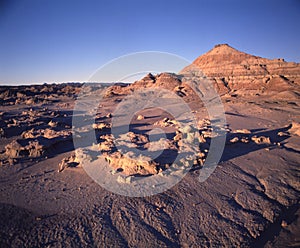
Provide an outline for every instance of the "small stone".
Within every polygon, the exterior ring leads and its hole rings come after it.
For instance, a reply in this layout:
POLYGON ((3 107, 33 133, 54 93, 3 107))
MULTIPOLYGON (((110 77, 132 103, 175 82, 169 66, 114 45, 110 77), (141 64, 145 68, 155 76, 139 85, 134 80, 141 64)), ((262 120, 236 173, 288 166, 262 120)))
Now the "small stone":
POLYGON ((250 134, 251 134, 251 131, 247 129, 237 129, 239 130, 235 130, 235 133, 250 134))
POLYGON ((51 120, 48 124, 50 127, 57 127, 58 123, 51 120))
POLYGON ((277 135, 281 137, 284 136, 288 136, 290 135, 286 132, 278 132, 277 135))
POLYGON ((243 143, 249 143, 249 139, 244 137, 241 139, 242 144, 243 143))
POLYGON ((288 225, 288 223, 284 220, 282 220, 281 225, 283 228, 287 227, 288 225))
POLYGON ((178 131, 176 131, 176 134, 173 139, 175 141, 180 141, 182 138, 182 133, 178 131))
POLYGON ((137 120, 143 120, 144 118, 144 116, 142 115, 138 115, 137 118, 137 120))
POLYGON ((239 139, 238 137, 235 137, 231 139, 230 142, 231 143, 236 143, 240 140, 239 139))
POLYGON ((197 157, 202 158, 206 157, 205 156, 205 153, 201 152, 200 151, 197 155, 197 157))
POLYGON ((64 159, 59 163, 58 168, 59 166, 58 171, 58 172, 62 172, 64 169, 68 167, 68 164, 66 160, 64 159))
POLYGON ((204 165, 205 159, 204 158, 202 159, 198 159, 198 164, 199 162, 200 166, 203 166, 204 165))
POLYGON ((263 136, 257 137, 258 136, 254 136, 252 137, 251 138, 251 139, 254 143, 259 144, 271 144, 270 138, 268 137, 263 136))
POLYGON ((102 130, 108 128, 112 127, 111 126, 111 124, 107 123, 94 123, 92 126, 93 129, 102 130))
POLYGON ((161 176, 162 177, 166 176, 165 175, 163 171, 160 171, 157 175, 161 176))

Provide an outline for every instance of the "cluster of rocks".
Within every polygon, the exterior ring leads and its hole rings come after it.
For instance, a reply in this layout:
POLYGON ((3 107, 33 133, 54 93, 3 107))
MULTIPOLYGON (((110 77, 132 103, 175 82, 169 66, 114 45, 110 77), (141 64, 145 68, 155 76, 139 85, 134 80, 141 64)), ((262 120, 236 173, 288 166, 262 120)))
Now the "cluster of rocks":
POLYGON ((39 157, 43 155, 45 151, 45 145, 39 140, 23 139, 25 140, 15 140, 13 141, 9 144, 5 146, 5 151, 4 155, 8 158, 14 158, 27 157, 32 158, 39 157))
MULTIPOLYGON (((241 129, 232 131, 228 127, 214 126, 209 119, 198 120, 197 127, 171 119, 167 117, 153 123, 153 127, 158 126, 162 128, 172 128, 174 131, 172 138, 164 138, 154 141, 150 141, 147 133, 136 133, 132 131, 115 137, 110 132, 111 124, 108 120, 112 117, 111 113, 99 117, 100 120, 106 120, 92 124, 92 128, 98 131, 99 137, 99 141, 95 146, 100 155, 106 159, 112 168, 112 173, 121 172, 127 176, 161 174, 173 164, 162 159, 153 159, 149 156, 134 153, 132 149, 146 150, 150 152, 154 152, 168 150, 176 151, 175 155, 181 152, 193 154, 195 156, 188 156, 180 159, 177 163, 178 168, 184 168, 190 165, 199 166, 204 166, 209 149, 211 139, 217 136, 220 130, 227 133, 227 144, 242 143, 247 143, 252 142, 259 145, 272 145, 270 137, 253 135, 249 129, 241 129), (195 144, 197 144, 197 149, 195 149, 195 144)), ((50 110, 46 108, 37 110, 31 109, 25 110, 17 117, 11 118, 4 112, 0 113, 3 118, 1 124, 0 135, 5 137, 5 132, 10 128, 20 126, 27 122, 27 128, 32 127, 22 132, 19 139, 14 140, 6 146, 0 155, 1 164, 12 164, 23 158, 35 158, 46 156, 49 150, 57 144, 63 142, 72 140, 72 134, 68 120, 69 116, 63 112, 50 110), (28 125, 28 120, 36 126, 32 126, 28 125)), ((59 165, 59 171, 63 171, 66 168, 80 165, 83 155, 79 153, 75 153, 70 156, 63 159, 59 165)), ((298 134, 299 124, 293 122, 288 133, 278 133, 279 136, 288 135, 292 133, 298 134)), ((136 119, 142 121, 148 117, 142 115, 138 115, 136 119)))
POLYGON ((210 140, 218 134, 213 132, 213 128, 210 121, 206 119, 199 121, 199 127, 194 127, 190 124, 183 124, 173 119, 165 118, 153 124, 158 125, 163 128, 168 127, 173 127, 175 131, 173 138, 162 138, 156 141, 149 141, 148 135, 131 132, 125 133, 116 138, 111 135, 102 135, 98 147, 102 154, 111 166, 113 173, 120 171, 127 176, 159 174, 164 173, 164 171, 172 166, 177 169, 184 169, 192 165, 195 166, 203 166, 209 149, 210 140), (162 158, 154 159, 154 160, 147 156, 141 154, 137 155, 132 152, 130 148, 147 149, 148 152, 169 150, 176 151, 175 157, 181 153, 186 155, 182 157, 174 164, 167 162, 162 158))
POLYGON ((12 164, 12 161, 16 162, 22 159, 30 158, 31 159, 45 157, 52 152, 52 148, 58 144, 67 141, 71 141, 72 137, 71 126, 71 119, 66 113, 55 110, 50 110, 47 108, 32 108, 8 113, 4 112, 1 114, 2 118, 0 122, 0 137, 6 139, 15 137, 12 141, 3 147, 0 153, 0 160, 2 165, 7 164, 12 164))
POLYGON ((1 116, 0 125, 0 137, 7 137, 16 136, 20 135, 23 131, 33 128, 39 129, 48 126, 54 128, 62 129, 66 129, 71 128, 71 117, 66 114, 59 111, 51 110, 45 108, 35 109, 31 108, 20 112, 13 112, 9 113, 3 112, 1 116))
POLYGON ((62 97, 66 97, 74 99, 80 91, 82 84, 76 83, 70 83, 66 84, 49 84, 30 86, 0 86, 0 106, 21 104, 30 105, 43 104, 47 104, 52 102, 62 97))
POLYGON ((108 163, 109 163, 113 170, 120 170, 126 175, 133 175, 138 174, 142 175, 153 174, 157 174, 159 164, 153 161, 149 157, 141 155, 137 156, 130 150, 133 148, 141 148, 146 146, 149 142, 148 136, 141 134, 136 134, 132 132, 128 132, 115 139, 112 134, 103 135, 100 137, 100 141, 98 145, 98 149, 105 158, 108 163), (116 148, 116 143, 117 145, 119 149, 116 148))
POLYGON ((228 137, 227 144, 244 143, 254 142, 255 144, 262 145, 260 144, 270 145, 271 143, 270 137, 261 136, 253 135, 251 131, 247 129, 238 129, 229 133, 228 137))
MULTIPOLYGON (((213 135, 208 135, 209 129, 203 124, 200 134, 198 129, 188 124, 181 125, 178 121, 169 118, 165 118, 152 124, 154 126, 158 125, 163 128, 170 127, 174 129, 175 133, 173 137, 166 138, 161 138, 157 140, 149 140, 149 134, 145 133, 138 133, 131 131, 123 134, 119 134, 117 138, 112 134, 107 132, 110 128, 111 123, 103 122, 92 124, 92 127, 100 131, 99 138, 99 142, 93 146, 93 150, 99 151, 100 156, 104 157, 111 167, 112 169, 112 173, 121 172, 125 175, 129 176, 140 175, 151 175, 161 173, 172 165, 172 162, 168 161, 173 156, 174 160, 179 153, 185 153, 188 158, 181 158, 177 163, 178 168, 184 168, 192 164, 203 166, 209 147, 208 141, 213 135), (157 152, 161 154, 165 151, 174 152, 173 155, 162 155, 154 159, 151 158, 150 154, 157 152), (199 151, 199 142, 204 146, 203 151, 199 151), (149 153, 140 153, 136 151, 148 151, 149 153), (187 154, 192 154, 195 156, 187 156, 187 154)), ((70 159, 66 157, 59 165, 61 171, 68 166, 70 159)), ((136 119, 143 120, 145 116, 136 119)), ((210 125, 210 122, 205 123, 210 125)))
POLYGON ((169 119, 168 117, 167 117, 163 119, 154 123, 154 125, 160 126, 161 127, 165 127, 174 126, 178 125, 178 121, 169 119))
MULTIPOLYGON (((153 123, 153 127, 158 126, 162 128, 172 128, 174 131, 174 136, 167 138, 161 138, 150 142, 148 133, 138 133, 131 131, 121 134, 116 137, 109 132, 111 124, 107 122, 100 122, 91 126, 100 131, 99 142, 93 146, 93 149, 100 152, 99 154, 108 162, 112 169, 112 173, 122 172, 121 175, 131 176, 130 182, 135 175, 150 175, 164 173, 164 171, 172 166, 178 167, 178 169, 183 169, 190 165, 202 167, 205 163, 206 158, 210 147, 211 139, 216 137, 222 134, 227 136, 227 145, 240 142, 245 143, 253 142, 258 145, 273 145, 269 137, 261 136, 257 136, 247 129, 240 129, 232 131, 228 126, 215 125, 208 119, 203 119, 199 120, 196 127, 190 124, 177 121, 166 117, 153 123), (178 160, 175 165, 161 157, 153 159, 145 153, 136 153, 136 151, 158 152, 166 151, 164 150, 176 151, 172 156, 177 156, 181 153, 188 154, 178 160)), ((73 157, 64 159, 59 166, 61 171, 75 161, 73 157)), ((136 118, 141 121, 148 117, 139 115, 136 118)), ((123 182, 129 182, 124 179, 119 179, 123 182)), ((99 119, 103 119, 108 118, 103 116, 99 119)), ((79 158, 75 162, 80 163, 79 158)))
POLYGON ((0 159, 4 163, 9 159, 34 158, 38 158, 43 156, 47 154, 51 148, 58 144, 63 142, 72 140, 72 135, 71 131, 65 130, 60 131, 56 131, 52 129, 47 128, 45 129, 32 129, 25 131, 21 134, 22 139, 17 139, 6 145, 4 150, 0 155, 0 159))

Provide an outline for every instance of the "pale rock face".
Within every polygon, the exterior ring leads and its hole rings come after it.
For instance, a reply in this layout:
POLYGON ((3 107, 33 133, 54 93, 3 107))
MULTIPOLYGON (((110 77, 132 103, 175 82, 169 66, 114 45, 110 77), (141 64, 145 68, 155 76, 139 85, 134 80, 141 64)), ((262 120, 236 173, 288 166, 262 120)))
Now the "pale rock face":
POLYGON ((236 129, 234 133, 248 134, 251 134, 251 131, 247 129, 238 129, 237 131, 236 129))
POLYGON ((21 144, 20 141, 13 141, 12 143, 8 144, 5 148, 5 152, 6 156, 10 158, 29 157, 39 157, 43 155, 45 151, 45 146, 38 141, 30 141, 26 144, 21 144))
POLYGON ((294 122, 293 122, 291 127, 289 131, 291 133, 295 135, 300 136, 300 123, 294 122))
POLYGON ((258 136, 255 136, 251 137, 251 140, 257 144, 271 144, 270 138, 268 137, 263 136, 257 137, 258 136))
POLYGON ((78 158, 75 153, 72 153, 69 157, 63 158, 61 162, 59 163, 59 167, 58 172, 62 172, 65 169, 69 167, 74 167, 79 165, 80 164, 80 160, 78 158))
POLYGON ((111 126, 111 124, 107 123, 94 123, 92 126, 93 129, 101 130, 110 128, 111 126))
POLYGON ((156 162, 150 160, 150 158, 142 157, 132 159, 129 155, 123 155, 119 152, 115 152, 106 156, 106 159, 112 167, 112 168, 117 169, 121 169, 123 170, 125 174, 129 175, 138 174, 143 175, 156 174, 158 173, 157 169, 158 165, 156 162))

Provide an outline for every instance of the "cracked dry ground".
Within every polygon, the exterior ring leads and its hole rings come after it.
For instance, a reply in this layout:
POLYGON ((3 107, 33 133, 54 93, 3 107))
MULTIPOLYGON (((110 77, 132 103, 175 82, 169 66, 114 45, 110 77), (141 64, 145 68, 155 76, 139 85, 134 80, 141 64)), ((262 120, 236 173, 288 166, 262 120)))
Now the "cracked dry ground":
MULTIPOLYGON (((246 128, 258 136, 270 137, 272 145, 262 145, 237 143, 226 145, 222 159, 214 173, 203 183, 198 182, 199 168, 194 168, 174 187, 163 193, 149 197, 133 198, 116 195, 104 189, 93 181, 82 168, 68 168, 61 173, 57 172, 59 162, 72 153, 71 140, 63 145, 57 143, 46 157, 13 161, 14 165, 4 164, 0 169, 0 247, 7 247, 264 247, 295 247, 300 245, 299 232, 300 225, 299 220, 299 154, 300 148, 299 136, 291 133, 286 136, 277 136, 278 132, 287 132, 285 126, 295 121, 299 122, 299 106, 282 102, 235 100, 227 102, 225 107, 228 124, 231 129, 241 129, 246 128)), ((60 109, 61 114, 72 110, 72 100, 65 99, 60 101, 46 104, 49 110, 60 109)), ((15 132, 12 127, 6 129, 7 136, 1 138, 1 148, 20 136, 22 132, 15 132)), ((21 104, 17 106, 2 106, 2 111, 16 116, 29 106, 21 104)), ((48 117, 39 117, 42 123, 44 118, 49 118, 43 129, 50 128, 49 121, 54 118, 61 118, 51 116, 50 111, 48 117)), ((36 109, 42 109, 42 105, 36 105, 36 109)), ((32 125, 44 125, 33 121, 32 125)), ((67 120, 71 115, 62 115, 67 120)), ((103 107, 109 109, 109 104, 103 107)), ((63 119, 54 119, 59 122, 63 119)), ((22 130, 28 128, 21 126, 22 130)))

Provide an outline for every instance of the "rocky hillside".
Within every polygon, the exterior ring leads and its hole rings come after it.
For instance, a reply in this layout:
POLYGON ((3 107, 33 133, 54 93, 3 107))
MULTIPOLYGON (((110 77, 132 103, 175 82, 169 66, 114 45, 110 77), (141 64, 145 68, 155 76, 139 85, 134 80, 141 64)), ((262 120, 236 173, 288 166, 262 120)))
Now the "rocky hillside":
POLYGON ((138 89, 145 88, 163 88, 171 90, 184 97, 190 90, 187 83, 191 77, 195 72, 202 77, 207 77, 213 84, 220 95, 243 96, 258 96, 262 95, 269 96, 277 100, 297 100, 300 95, 300 64, 292 62, 285 62, 284 59, 267 59, 241 52, 226 44, 216 45, 213 49, 197 58, 192 64, 184 68, 179 74, 163 73, 156 75, 148 74, 142 79, 130 85, 116 85, 110 88, 106 95, 127 94, 138 89))
POLYGON ((300 79, 300 64, 292 62, 285 62, 284 59, 274 59, 272 60, 251 55, 237 50, 226 44, 219 45, 216 45, 213 49, 197 58, 191 65, 183 69, 180 73, 185 73, 192 69, 193 70, 200 70, 210 79, 215 83, 217 89, 222 93, 233 91, 240 91, 247 90, 246 94, 253 93, 265 93, 266 91, 269 93, 289 90, 297 88, 299 91, 300 79))

